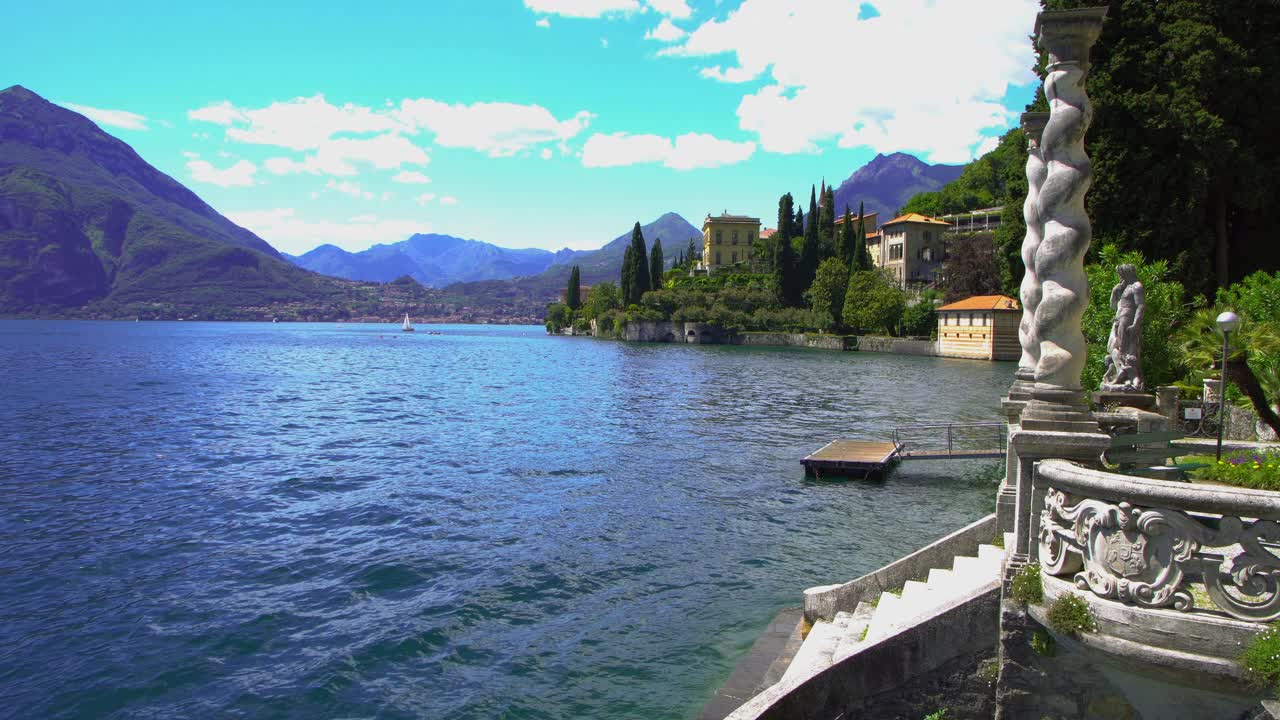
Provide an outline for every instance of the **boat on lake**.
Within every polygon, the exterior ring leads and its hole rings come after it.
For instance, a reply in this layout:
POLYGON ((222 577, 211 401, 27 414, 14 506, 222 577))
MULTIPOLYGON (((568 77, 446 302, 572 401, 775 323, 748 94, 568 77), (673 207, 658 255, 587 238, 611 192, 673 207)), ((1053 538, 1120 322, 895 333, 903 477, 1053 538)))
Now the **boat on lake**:
POLYGON ((409 315, 406 313, 403 321, 402 328, 402 332, 414 332, 415 330, 410 321, 409 315))

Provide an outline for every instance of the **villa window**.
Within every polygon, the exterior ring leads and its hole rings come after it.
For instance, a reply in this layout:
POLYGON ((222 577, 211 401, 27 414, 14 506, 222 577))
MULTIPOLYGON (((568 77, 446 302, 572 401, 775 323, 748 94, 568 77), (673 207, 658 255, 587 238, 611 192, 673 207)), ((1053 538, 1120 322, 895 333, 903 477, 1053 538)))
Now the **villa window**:
POLYGON ((747 243, 750 244, 754 242, 754 232, 748 232, 747 237, 747 243))
POLYGON ((737 255, 736 251, 732 253, 731 254, 731 263, 737 263, 738 259, 738 255, 737 255))
POLYGON ((716 251, 715 256, 715 261, 716 265, 720 265, 722 262, 721 255, 720 251, 716 251))
POLYGON ((734 230, 731 234, 731 244, 736 245, 738 244, 738 231, 734 230))
POLYGON ((722 244, 722 231, 718 230, 715 233, 715 244, 722 244))

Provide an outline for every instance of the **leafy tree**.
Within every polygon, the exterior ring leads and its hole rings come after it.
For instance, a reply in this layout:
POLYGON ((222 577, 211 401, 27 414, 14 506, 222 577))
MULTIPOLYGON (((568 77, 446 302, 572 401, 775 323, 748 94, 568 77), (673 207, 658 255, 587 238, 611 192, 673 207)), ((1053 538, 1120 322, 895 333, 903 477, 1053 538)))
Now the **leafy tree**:
POLYGON ((906 306, 903 312, 901 324, 903 334, 913 336, 931 336, 936 333, 937 323, 936 302, 942 299, 941 294, 932 289, 927 289, 922 293, 918 302, 906 306))
MULTIPOLYGON (((1271 408, 1279 399, 1274 388, 1268 392, 1255 365, 1264 367, 1280 353, 1280 325, 1269 322, 1246 321, 1242 318, 1241 326, 1232 334, 1229 353, 1224 374, 1227 383, 1235 386, 1244 394, 1260 418, 1280 434, 1280 416, 1271 408)), ((1216 324, 1217 315, 1228 308, 1214 307, 1198 310, 1178 335, 1180 349, 1193 378, 1201 381, 1218 376, 1221 371, 1222 336, 1216 324)))
POLYGON ((898 325, 905 307, 905 293, 882 270, 851 272, 841 319, 845 325, 866 332, 882 332, 891 334, 898 325))
POLYGON ((698 257, 698 250, 695 244, 695 238, 690 238, 687 250, 685 254, 686 262, 695 263, 698 257))
POLYGON ((969 235, 952 236, 948 243, 948 255, 943 266, 943 274, 946 280, 948 302, 976 295, 1000 294, 1003 289, 1001 270, 996 246, 991 232, 980 232, 969 235))
POLYGON ((576 311, 581 306, 580 287, 580 266, 574 265, 571 270, 566 291, 566 304, 572 311, 576 311))
MULTIPOLYGON (((1280 267, 1280 243, 1274 242, 1273 206, 1280 195, 1280 136, 1273 130, 1280 104, 1280 5, 1270 0, 1171 1, 1119 0, 1112 3, 1100 37, 1093 50, 1088 90, 1095 107, 1088 138, 1094 176, 1088 203, 1098 241, 1159 258, 1180 259, 1180 277, 1189 292, 1209 295, 1257 269, 1273 271, 1280 267)), ((1090 4, 1081 0, 1051 0, 1043 3, 1047 9, 1064 9, 1090 4)))
POLYGON ((617 285, 609 282, 600 282, 590 288, 580 313, 582 317, 588 320, 594 319, 611 310, 622 308, 622 295, 617 285))
POLYGON ((572 312, 566 304, 560 303, 552 303, 547 306, 544 323, 548 332, 553 333, 557 333, 563 328, 570 326, 572 322, 572 312))
POLYGON ((841 260, 835 257, 824 259, 819 266, 812 284, 806 293, 805 297, 819 322, 822 329, 827 330, 840 325, 849 278, 849 267, 841 260))
POLYGON ((663 286, 664 263, 663 253, 660 236, 655 241, 651 250, 649 265, 649 269, 652 289, 659 289, 663 286))

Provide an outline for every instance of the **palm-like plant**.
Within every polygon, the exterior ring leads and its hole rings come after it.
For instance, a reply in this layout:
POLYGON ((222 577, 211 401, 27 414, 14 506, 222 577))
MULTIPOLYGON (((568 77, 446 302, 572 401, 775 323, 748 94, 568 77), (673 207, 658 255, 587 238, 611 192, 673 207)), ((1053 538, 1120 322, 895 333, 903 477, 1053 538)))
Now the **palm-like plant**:
MULTIPOLYGON (((1240 326, 1232 335, 1230 351, 1227 358, 1225 378, 1230 383, 1234 383, 1249 400, 1259 417, 1280 434, 1280 416, 1270 407, 1280 394, 1280 328, 1275 323, 1253 321, 1243 317, 1240 326)), ((1177 343, 1192 380, 1199 383, 1206 379, 1216 378, 1221 370, 1222 335, 1217 326, 1216 317, 1223 308, 1207 308, 1196 311, 1178 332, 1177 343)))

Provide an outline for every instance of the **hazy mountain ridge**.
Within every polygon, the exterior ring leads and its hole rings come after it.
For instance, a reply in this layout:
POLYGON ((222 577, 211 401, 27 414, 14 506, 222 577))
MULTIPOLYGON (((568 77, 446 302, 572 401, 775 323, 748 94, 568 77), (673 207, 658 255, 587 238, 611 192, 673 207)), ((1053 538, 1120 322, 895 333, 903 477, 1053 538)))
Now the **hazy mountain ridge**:
POLYGON ((533 248, 511 249, 480 241, 441 234, 416 234, 402 242, 376 245, 360 252, 350 252, 332 245, 323 245, 299 256, 286 256, 299 266, 321 273, 350 279, 386 282, 406 274, 428 287, 440 287, 458 282, 503 279, 539 273, 561 258, 571 258, 577 253, 567 249, 556 252, 533 248))

